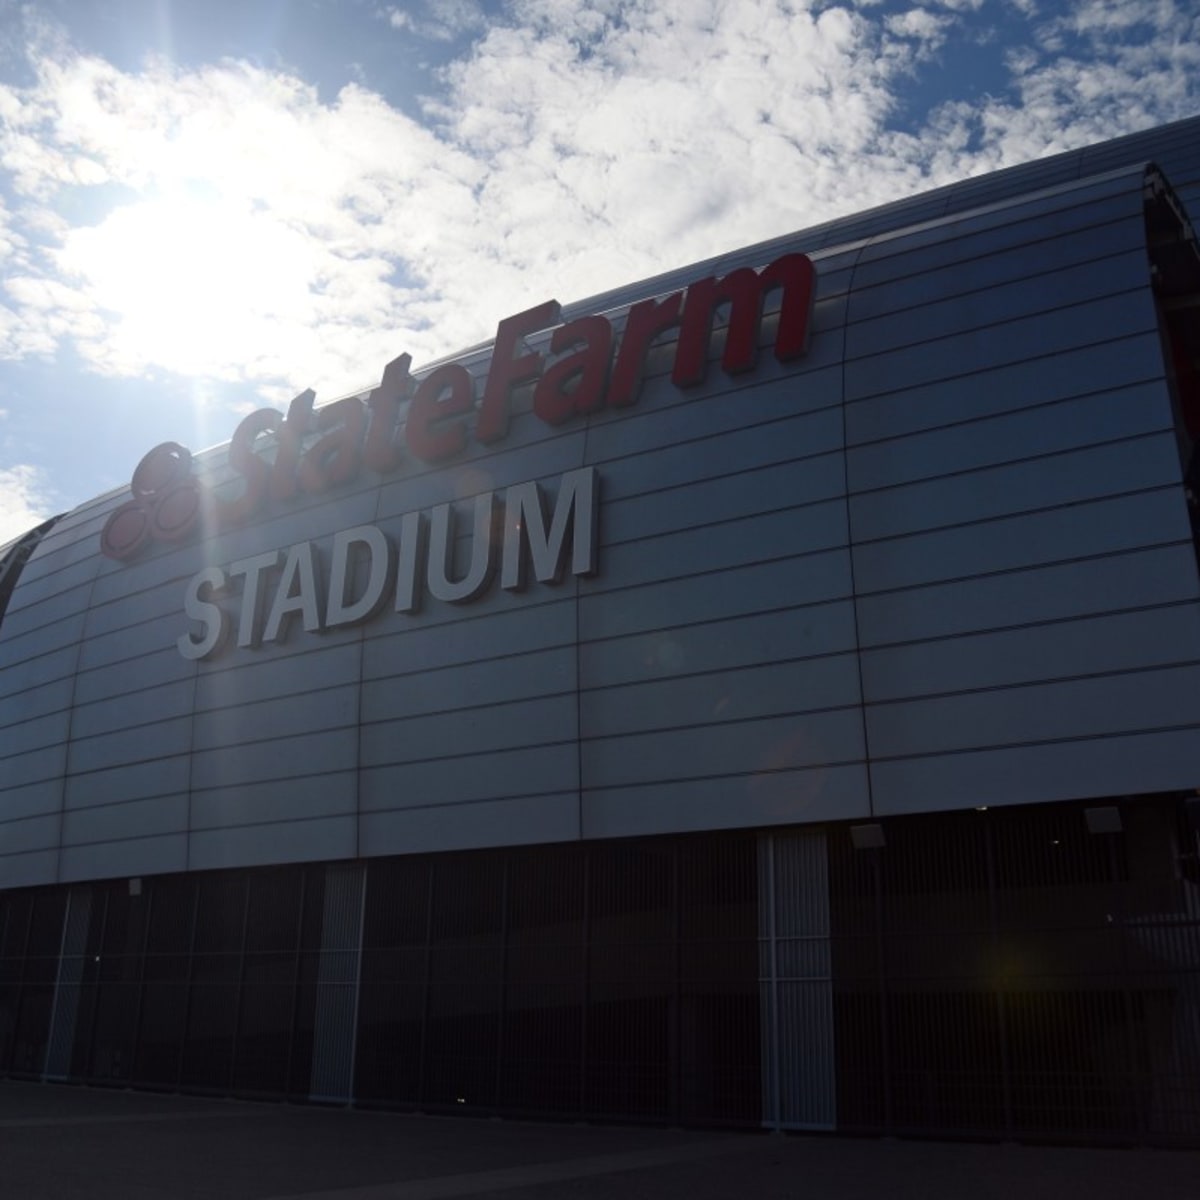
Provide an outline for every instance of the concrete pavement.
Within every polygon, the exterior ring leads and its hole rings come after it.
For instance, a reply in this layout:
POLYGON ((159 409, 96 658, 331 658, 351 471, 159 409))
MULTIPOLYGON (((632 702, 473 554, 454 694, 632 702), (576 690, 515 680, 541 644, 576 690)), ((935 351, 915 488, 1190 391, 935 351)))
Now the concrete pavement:
POLYGON ((450 1118, 302 1107, 0 1081, 0 1196, 7 1200, 142 1200, 169 1197, 209 1200, 439 1200, 444 1197, 507 1200, 718 1200, 748 1196, 758 1200, 1002 1200, 1117 1200, 1129 1197, 1193 1200, 1200 1195, 1200 1152, 1076 1148, 745 1134, 450 1118))

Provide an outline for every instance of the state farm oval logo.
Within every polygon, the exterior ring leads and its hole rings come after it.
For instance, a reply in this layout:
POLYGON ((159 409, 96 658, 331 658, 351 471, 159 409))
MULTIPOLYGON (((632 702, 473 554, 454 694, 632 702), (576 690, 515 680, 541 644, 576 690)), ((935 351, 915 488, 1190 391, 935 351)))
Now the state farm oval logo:
POLYGON ((191 474, 192 454, 184 447, 172 441, 156 446, 143 457, 133 473, 130 488, 133 498, 111 514, 101 533, 101 550, 108 557, 122 562, 135 557, 150 543, 174 543, 183 540, 195 529, 205 505, 206 490, 191 474))

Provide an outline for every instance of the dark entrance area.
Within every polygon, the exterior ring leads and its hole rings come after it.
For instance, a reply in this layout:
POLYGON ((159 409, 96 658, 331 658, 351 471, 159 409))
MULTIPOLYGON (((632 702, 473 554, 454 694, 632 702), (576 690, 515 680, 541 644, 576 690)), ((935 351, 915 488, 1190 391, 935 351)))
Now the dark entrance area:
POLYGON ((954 812, 883 821, 857 840, 846 826, 533 847, 164 876, 0 893, 0 1076, 453 1113, 1112 1143, 1200 1144, 1200 885, 1195 832, 1179 796, 954 812))
POLYGON ((1194 836, 1179 804, 1135 801, 1118 806, 1063 805, 957 812, 887 823, 885 846, 855 851, 849 837, 831 835, 829 846, 839 1129, 1116 1142, 1194 1142, 1200 1132, 1200 897, 1187 869, 1194 858, 1194 836))
POLYGON ((360 1102, 409 1107, 726 1124, 758 1123, 760 1099, 754 838, 739 836, 564 847, 398 861, 369 868, 355 1092, 360 1102))

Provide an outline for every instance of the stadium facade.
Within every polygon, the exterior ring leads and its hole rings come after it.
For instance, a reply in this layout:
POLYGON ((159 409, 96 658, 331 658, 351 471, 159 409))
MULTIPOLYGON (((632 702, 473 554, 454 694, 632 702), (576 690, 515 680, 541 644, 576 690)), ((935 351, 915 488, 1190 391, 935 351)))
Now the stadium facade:
POLYGON ((1200 1144, 1200 612, 1193 441, 1200 431, 1200 259, 1186 213, 1200 209, 1200 118, 971 180, 573 305, 498 315, 496 343, 414 372, 401 354, 364 395, 252 414, 214 451, 148 446, 129 486, 50 522, 0 551, 0 1076, 424 1110, 868 1132, 1200 1144))

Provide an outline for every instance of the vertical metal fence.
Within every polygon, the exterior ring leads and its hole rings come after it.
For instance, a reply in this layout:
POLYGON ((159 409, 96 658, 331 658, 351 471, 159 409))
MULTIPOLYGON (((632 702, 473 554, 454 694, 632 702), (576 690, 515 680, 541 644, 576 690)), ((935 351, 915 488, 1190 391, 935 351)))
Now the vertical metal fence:
POLYGON ((830 831, 829 854, 839 1128, 859 1131, 1122 1142, 1196 1144, 1200 1139, 1200 1046, 1196 987, 1200 978, 1196 885, 1185 871, 1192 837, 1177 802, 1167 797, 1093 809, 1081 804, 970 811, 907 818, 883 824, 885 845, 858 851, 845 830, 830 831))
POLYGON ((455 1112, 497 1112, 719 1124, 758 1123, 761 1091, 756 956, 757 889, 754 836, 724 835, 226 871, 0 894, 0 1075, 455 1112))
POLYGON ((0 1075, 429 1110, 1007 1138, 1200 1145, 1200 846, 1180 797, 945 813, 886 820, 860 850, 847 827, 689 836, 204 873, 0 893, 0 1075))

